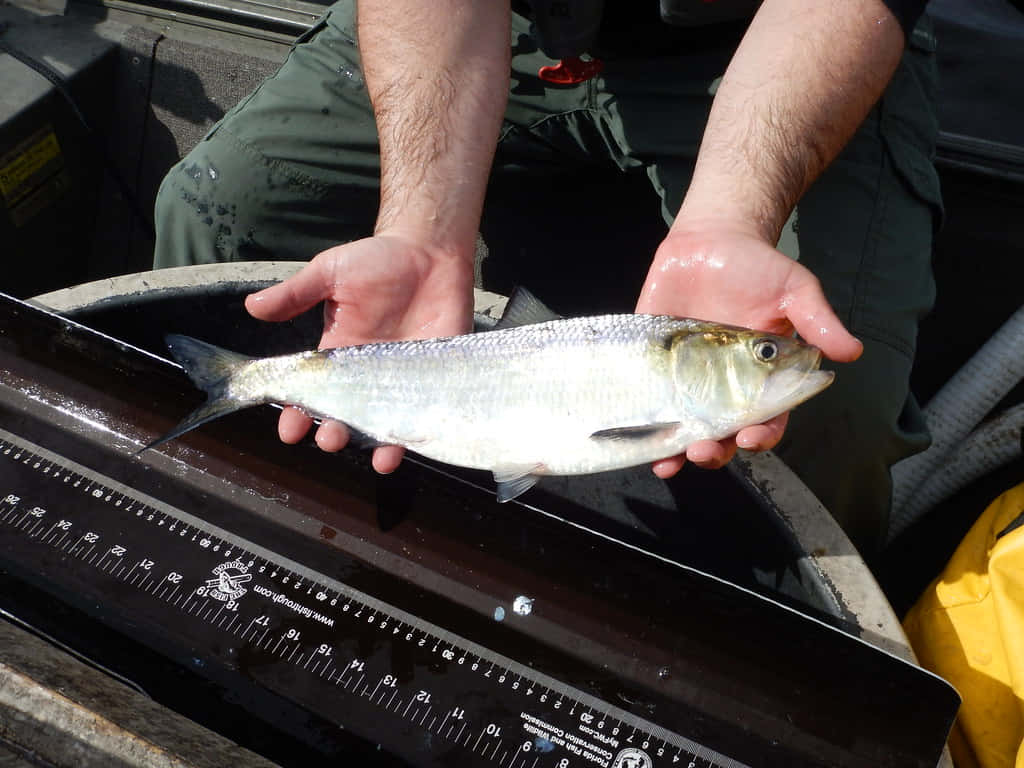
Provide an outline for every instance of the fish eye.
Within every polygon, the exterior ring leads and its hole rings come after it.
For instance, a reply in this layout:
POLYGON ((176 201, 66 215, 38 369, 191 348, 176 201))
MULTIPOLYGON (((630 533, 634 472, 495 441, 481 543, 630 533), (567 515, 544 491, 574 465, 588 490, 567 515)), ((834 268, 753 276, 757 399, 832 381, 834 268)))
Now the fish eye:
POLYGON ((756 358, 762 362, 770 362, 776 358, 779 352, 778 345, 773 341, 769 339, 762 339, 754 343, 753 350, 756 358))

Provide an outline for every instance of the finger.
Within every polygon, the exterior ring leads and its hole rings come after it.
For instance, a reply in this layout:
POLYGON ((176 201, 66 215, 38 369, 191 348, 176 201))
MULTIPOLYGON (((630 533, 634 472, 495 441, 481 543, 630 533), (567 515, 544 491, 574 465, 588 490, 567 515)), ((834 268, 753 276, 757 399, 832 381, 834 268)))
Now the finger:
POLYGON ((657 461, 652 464, 652 468, 655 475, 661 479, 668 479, 676 474, 681 470, 686 461, 685 455, 679 455, 657 461))
POLYGON ((315 436, 315 440, 319 448, 327 452, 336 452, 342 450, 348 443, 350 439, 350 433, 345 425, 336 421, 330 420, 322 423, 315 436))
POLYGON ((326 271, 325 261, 315 257, 298 272, 285 280, 246 297, 245 306, 248 312, 258 319, 270 321, 281 321, 290 319, 313 307, 328 297, 333 286, 326 271))
POLYGON ((736 444, 742 449, 752 451, 763 451, 773 449, 781 439, 785 431, 789 416, 788 412, 768 421, 763 424, 750 426, 743 429, 736 435, 736 444))
POLYGON ((295 444, 302 440, 314 421, 299 409, 291 406, 284 408, 279 418, 278 429, 279 436, 282 441, 289 444, 295 444))
POLYGON ((690 462, 705 469, 716 469, 720 468, 729 462, 736 453, 736 443, 734 439, 728 438, 720 441, 704 440, 693 443, 687 448, 686 457, 690 462))
POLYGON ((839 362, 851 362, 859 358, 863 351, 863 344, 848 331, 835 313, 825 297, 819 281, 809 272, 804 271, 796 285, 792 287, 791 299, 786 309, 786 314, 796 331, 806 342, 819 348, 827 358, 839 362))
POLYGON ((388 445, 375 448, 372 460, 372 466, 378 473, 385 474, 389 474, 397 469, 403 458, 405 449, 399 446, 388 445))

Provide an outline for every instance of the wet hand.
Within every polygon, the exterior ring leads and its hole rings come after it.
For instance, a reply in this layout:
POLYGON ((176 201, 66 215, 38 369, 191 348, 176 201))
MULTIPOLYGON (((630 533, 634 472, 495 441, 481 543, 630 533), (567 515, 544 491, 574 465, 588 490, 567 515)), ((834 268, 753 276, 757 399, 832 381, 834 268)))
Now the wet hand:
MULTIPOLYGON (((824 297, 820 283, 810 271, 770 246, 755 230, 712 222, 687 223, 686 227, 677 222, 656 253, 635 309, 639 313, 676 315, 759 329, 783 336, 796 332, 806 341, 820 348, 826 357, 843 363, 858 359, 864 347, 845 328, 824 297)), ((719 468, 732 459, 738 447, 755 451, 770 450, 781 440, 789 414, 783 414, 763 424, 746 427, 731 438, 720 441, 700 441, 689 446, 685 454, 654 463, 654 474, 666 479, 680 470, 687 459, 703 468, 719 468)))
MULTIPOLYGON (((288 320, 324 301, 324 331, 319 345, 320 349, 382 341, 448 336, 466 332, 472 329, 472 260, 434 251, 409 238, 398 235, 382 234, 334 247, 317 255, 305 267, 289 279, 247 297, 246 308, 255 318, 271 321, 288 320)), ((299 409, 290 406, 281 413, 278 429, 280 438, 287 443, 299 443, 314 421, 299 409)), ((341 423, 326 420, 317 430, 315 441, 324 451, 340 451, 350 440, 349 430, 341 423)), ((397 446, 381 446, 374 450, 373 467, 383 473, 395 471, 405 450, 397 446)))

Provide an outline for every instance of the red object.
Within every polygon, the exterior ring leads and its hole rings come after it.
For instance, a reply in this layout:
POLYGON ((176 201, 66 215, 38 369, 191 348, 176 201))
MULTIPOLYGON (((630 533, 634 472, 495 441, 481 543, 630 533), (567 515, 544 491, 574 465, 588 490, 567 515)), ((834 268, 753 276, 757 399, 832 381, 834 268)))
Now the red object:
POLYGON ((541 67, 538 72, 538 77, 547 82, 564 85, 572 85, 584 82, 600 74, 603 69, 603 62, 599 59, 592 59, 584 60, 578 57, 571 57, 561 60, 557 65, 541 67))

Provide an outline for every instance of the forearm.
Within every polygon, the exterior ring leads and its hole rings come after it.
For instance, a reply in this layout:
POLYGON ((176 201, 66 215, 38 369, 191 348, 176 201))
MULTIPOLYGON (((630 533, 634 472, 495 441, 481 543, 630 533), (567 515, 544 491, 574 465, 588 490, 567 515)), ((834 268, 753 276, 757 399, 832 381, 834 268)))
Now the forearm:
POLYGON ((758 12, 719 85, 699 153, 693 180, 676 221, 676 228, 688 228, 695 222, 734 222, 752 228, 768 242, 774 243, 796 201, 845 145, 883 91, 898 63, 905 38, 895 18, 880 0, 765 0, 758 12))
POLYGON ((495 0, 360 0, 358 7, 358 33, 364 73, 375 114, 380 142, 381 194, 377 231, 400 232, 417 238, 444 252, 459 256, 471 254, 507 95, 509 72, 509 4, 495 0))

